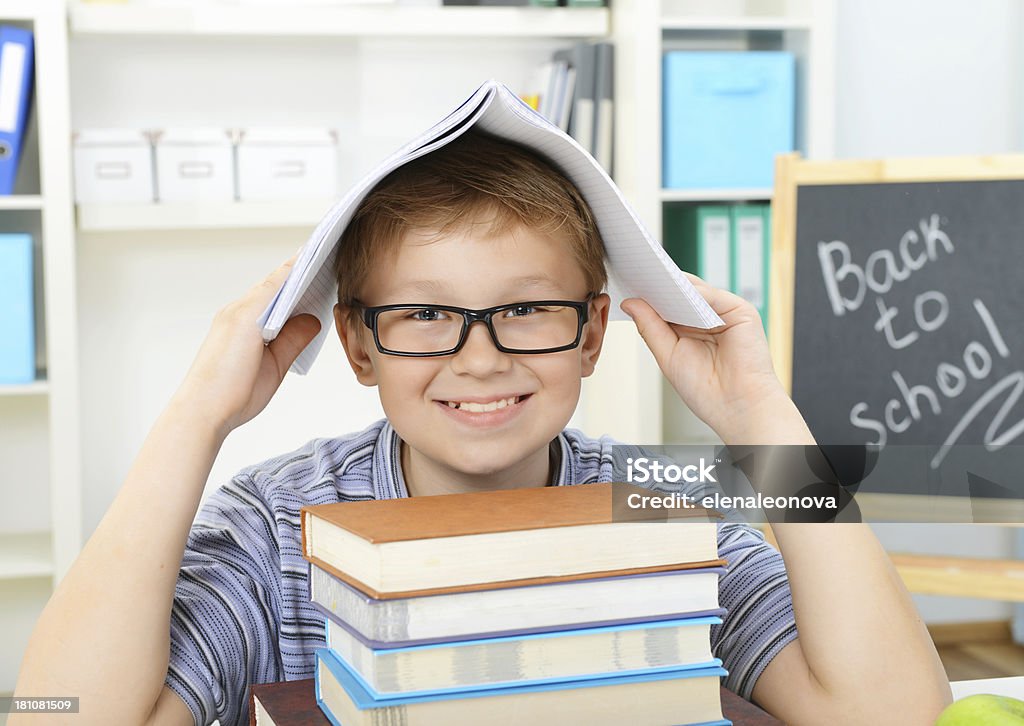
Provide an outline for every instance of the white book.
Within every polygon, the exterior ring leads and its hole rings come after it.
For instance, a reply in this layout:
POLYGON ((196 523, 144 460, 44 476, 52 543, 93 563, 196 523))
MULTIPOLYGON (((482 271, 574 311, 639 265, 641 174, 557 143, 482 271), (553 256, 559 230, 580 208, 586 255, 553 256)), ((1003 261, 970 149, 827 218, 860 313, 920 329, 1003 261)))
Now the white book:
POLYGON ((367 645, 379 648, 573 628, 721 614, 718 596, 719 576, 725 572, 720 568, 702 568, 548 583, 542 584, 401 598, 377 599, 349 585, 311 562, 309 578, 310 599, 316 607, 348 628, 367 645))
POLYGON ((335 258, 337 242, 359 204, 382 178, 404 164, 440 148, 472 127, 533 149, 554 164, 572 181, 591 207, 604 243, 609 269, 612 319, 629 319, 619 311, 619 303, 626 297, 644 297, 666 321, 701 328, 717 327, 723 323, 644 226, 608 174, 581 145, 526 104, 504 84, 491 80, 480 86, 467 100, 434 126, 399 149, 353 187, 322 219, 301 251, 288 278, 258 321, 265 341, 273 340, 290 317, 303 313, 314 314, 321 322, 321 331, 296 360, 291 369, 299 373, 307 373, 333 326, 333 307, 336 301, 335 258))

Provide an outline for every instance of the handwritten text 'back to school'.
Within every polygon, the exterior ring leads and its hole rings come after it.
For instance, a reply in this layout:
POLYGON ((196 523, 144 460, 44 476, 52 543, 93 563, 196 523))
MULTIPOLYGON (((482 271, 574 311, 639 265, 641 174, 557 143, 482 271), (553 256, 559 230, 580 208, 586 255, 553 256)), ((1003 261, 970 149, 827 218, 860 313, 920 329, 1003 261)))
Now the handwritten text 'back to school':
MULTIPOLYGON (((868 304, 869 293, 878 312, 872 327, 875 333, 883 337, 888 348, 896 351, 911 350, 917 341, 940 330, 949 318, 950 308, 949 298, 942 290, 930 289, 916 295, 912 310, 901 310, 886 302, 886 294, 928 265, 955 263, 956 244, 942 228, 939 214, 932 214, 902 236, 895 249, 878 249, 871 253, 862 265, 853 260, 849 245, 840 240, 817 243, 818 258, 832 312, 839 318, 868 304)), ((988 308, 980 298, 972 298, 971 304, 987 335, 965 344, 960 360, 940 361, 936 364, 934 382, 910 384, 899 370, 893 370, 890 375, 897 393, 879 408, 866 401, 858 401, 850 408, 849 419, 853 426, 877 434, 871 443, 884 447, 890 435, 905 432, 926 415, 942 416, 943 406, 963 394, 970 378, 991 384, 953 425, 930 463, 936 469, 965 431, 989 404, 1002 398, 1002 404, 987 426, 982 443, 991 451, 1009 444, 1024 432, 1024 420, 1004 428, 1005 420, 1024 391, 1024 371, 1018 369, 992 382, 994 356, 1009 358, 1010 350, 988 308)))

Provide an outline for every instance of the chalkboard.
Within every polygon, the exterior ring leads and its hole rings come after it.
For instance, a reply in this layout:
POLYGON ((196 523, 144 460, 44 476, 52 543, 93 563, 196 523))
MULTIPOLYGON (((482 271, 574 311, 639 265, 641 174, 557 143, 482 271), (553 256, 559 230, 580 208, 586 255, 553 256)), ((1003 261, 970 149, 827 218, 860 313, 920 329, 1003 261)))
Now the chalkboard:
MULTIPOLYGON (((1024 156, 872 162, 807 162, 791 156, 779 160, 774 211, 770 338, 776 367, 819 444, 929 445, 933 469, 960 447, 968 451, 1013 451, 1017 459, 1024 446, 1024 156)), ((934 492, 935 484, 918 477, 910 485, 934 492)))

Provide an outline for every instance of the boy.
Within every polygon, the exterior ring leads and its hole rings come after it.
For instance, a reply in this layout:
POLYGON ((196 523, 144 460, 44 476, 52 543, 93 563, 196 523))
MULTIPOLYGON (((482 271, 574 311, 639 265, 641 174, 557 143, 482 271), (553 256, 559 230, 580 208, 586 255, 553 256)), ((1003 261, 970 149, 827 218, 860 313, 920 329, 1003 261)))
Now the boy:
MULTIPOLYGON (((446 147, 394 171, 365 199, 341 239, 336 329, 358 381, 378 388, 387 419, 351 436, 322 440, 245 470, 212 497, 188 532, 210 467, 225 436, 264 408, 296 356, 319 331, 315 318, 296 316, 266 348, 253 322, 286 277, 288 263, 218 315, 185 381, 147 439, 120 493, 40 618, 23 665, 19 695, 80 694, 79 723, 245 723, 248 684, 313 676, 313 649, 323 644, 323 618, 308 604, 307 569, 299 548, 298 510, 301 505, 514 487, 582 484, 611 479, 610 439, 593 440, 565 427, 577 403, 582 377, 592 374, 600 353, 609 309, 599 235, 587 204, 564 177, 528 150, 470 131, 446 147)), ((713 648, 731 672, 726 684, 790 723, 930 723, 949 699, 948 684, 928 636, 883 551, 865 525, 777 526, 783 558, 749 527, 725 525, 719 529, 719 553, 731 563, 719 589, 728 617, 712 633, 713 648)), ((640 299, 624 303, 668 378, 689 406, 729 443, 813 443, 805 424, 773 375, 760 322, 750 304, 694 281, 727 325, 716 333, 694 333, 665 323, 640 299)))

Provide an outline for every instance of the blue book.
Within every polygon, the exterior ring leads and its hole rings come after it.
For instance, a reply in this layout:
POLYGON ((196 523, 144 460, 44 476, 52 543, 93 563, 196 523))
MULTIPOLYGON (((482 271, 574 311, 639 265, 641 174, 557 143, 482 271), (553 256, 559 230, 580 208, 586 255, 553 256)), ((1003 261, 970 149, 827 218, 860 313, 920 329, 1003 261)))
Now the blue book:
POLYGON ((35 378, 35 349, 33 283, 33 238, 27 234, 0 234, 0 384, 16 384, 32 382, 35 378))
POLYGON ((341 659, 327 648, 316 650, 316 701, 328 719, 337 726, 370 726, 383 723, 419 724, 438 723, 534 724, 557 723, 585 723, 589 726, 620 724, 689 724, 705 726, 730 726, 731 722, 722 717, 719 681, 727 672, 720 667, 663 671, 623 676, 618 675, 428 695, 399 695, 375 698, 341 659))
POLYGON ((0 195, 13 195, 18 166, 22 153, 22 148, 30 105, 33 74, 33 35, 31 31, 19 27, 0 25, 0 195))

